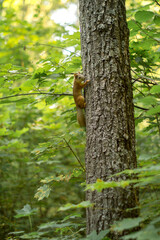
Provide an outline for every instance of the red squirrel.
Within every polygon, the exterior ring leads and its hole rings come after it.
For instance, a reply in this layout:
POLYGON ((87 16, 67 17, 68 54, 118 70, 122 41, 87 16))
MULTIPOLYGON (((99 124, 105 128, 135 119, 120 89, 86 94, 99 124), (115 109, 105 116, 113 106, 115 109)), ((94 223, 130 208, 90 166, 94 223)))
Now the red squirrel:
POLYGON ((79 72, 74 74, 74 78, 73 93, 74 100, 76 105, 77 113, 77 120, 80 126, 80 127, 84 127, 86 126, 85 117, 83 110, 85 108, 86 104, 84 97, 82 95, 82 89, 86 86, 89 81, 90 83, 90 80, 87 80, 85 83, 84 80, 85 79, 83 75, 79 72))

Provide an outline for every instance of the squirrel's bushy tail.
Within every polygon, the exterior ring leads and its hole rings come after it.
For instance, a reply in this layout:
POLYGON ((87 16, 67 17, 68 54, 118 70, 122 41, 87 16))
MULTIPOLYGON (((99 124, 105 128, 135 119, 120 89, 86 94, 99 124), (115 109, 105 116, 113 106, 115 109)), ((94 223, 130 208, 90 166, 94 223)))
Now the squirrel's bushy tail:
POLYGON ((85 117, 84 113, 84 109, 77 107, 77 120, 80 126, 81 127, 85 127, 86 125, 85 117))

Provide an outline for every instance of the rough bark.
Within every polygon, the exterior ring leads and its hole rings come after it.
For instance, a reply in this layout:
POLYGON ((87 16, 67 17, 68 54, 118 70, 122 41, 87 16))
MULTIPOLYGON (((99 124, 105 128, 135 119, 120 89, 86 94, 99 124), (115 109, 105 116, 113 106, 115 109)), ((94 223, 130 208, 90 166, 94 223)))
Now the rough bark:
MULTIPOLYGON (((126 21, 126 17, 125 0, 79 0, 80 23, 81 39, 81 47, 83 70, 85 77, 91 81, 86 90, 86 133, 87 137, 86 148, 86 177, 87 183, 94 183, 98 179, 105 181, 114 180, 109 176, 125 169, 132 169, 136 167, 135 138, 134 113, 130 68, 129 53, 129 32, 126 21)), ((131 208, 135 206, 135 193, 131 188, 125 189, 115 189, 104 190, 100 193, 88 191, 86 199, 95 203, 95 207, 87 210, 87 234, 94 230, 100 231, 107 228, 112 223, 125 217, 130 217, 134 215, 134 212, 126 212, 126 208, 131 208)), ((126 176, 119 176, 118 180, 126 179, 126 176)), ((112 239, 119 239, 116 236, 112 239)))

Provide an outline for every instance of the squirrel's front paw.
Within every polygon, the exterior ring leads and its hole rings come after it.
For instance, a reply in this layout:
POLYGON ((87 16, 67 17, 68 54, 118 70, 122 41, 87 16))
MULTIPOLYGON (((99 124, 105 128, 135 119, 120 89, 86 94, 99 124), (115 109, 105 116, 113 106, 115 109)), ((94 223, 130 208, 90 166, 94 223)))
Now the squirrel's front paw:
POLYGON ((87 80, 86 83, 90 82, 90 80, 87 80))

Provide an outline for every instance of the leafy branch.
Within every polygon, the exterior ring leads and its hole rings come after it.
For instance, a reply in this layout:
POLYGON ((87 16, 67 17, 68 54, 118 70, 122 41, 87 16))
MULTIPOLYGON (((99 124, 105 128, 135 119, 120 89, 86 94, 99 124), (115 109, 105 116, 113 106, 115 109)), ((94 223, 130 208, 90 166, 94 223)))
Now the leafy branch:
POLYGON ((38 92, 36 93, 30 93, 18 94, 2 97, 1 96, 0 100, 8 99, 9 98, 22 96, 33 95, 42 95, 40 94, 44 95, 59 96, 74 96, 72 94, 66 93, 52 93, 46 92, 48 93, 42 92, 38 92))
POLYGON ((160 43, 160 41, 157 39, 156 39, 147 33, 140 25, 137 21, 133 20, 142 32, 148 36, 150 38, 159 43, 160 43))
POLYGON ((80 56, 80 55, 65 48, 61 47, 48 44, 37 43, 34 45, 38 46, 42 46, 40 45, 44 46, 48 46, 47 47, 60 49, 68 52, 72 54, 75 54, 76 56, 80 56))
POLYGON ((138 75, 137 72, 132 69, 131 70, 138 78, 137 79, 133 78, 132 77, 133 81, 134 79, 133 84, 136 82, 140 82, 145 84, 149 84, 147 83, 154 85, 158 85, 156 81, 157 80, 159 79, 155 79, 142 75, 138 75), (141 79, 142 79, 142 81, 138 80, 141 79), (144 78, 146 81, 143 81, 144 78))
MULTIPOLYGON (((30 93, 18 94, 2 97, 1 96, 0 100, 2 100, 15 97, 24 96, 39 95, 43 94, 42 95, 58 96, 56 97, 63 96, 73 96, 73 94, 67 93, 52 93, 46 92, 48 93, 42 92, 38 92, 36 93, 30 93)), ((135 108, 138 108, 142 110, 150 110, 148 109, 134 105, 135 108)))

